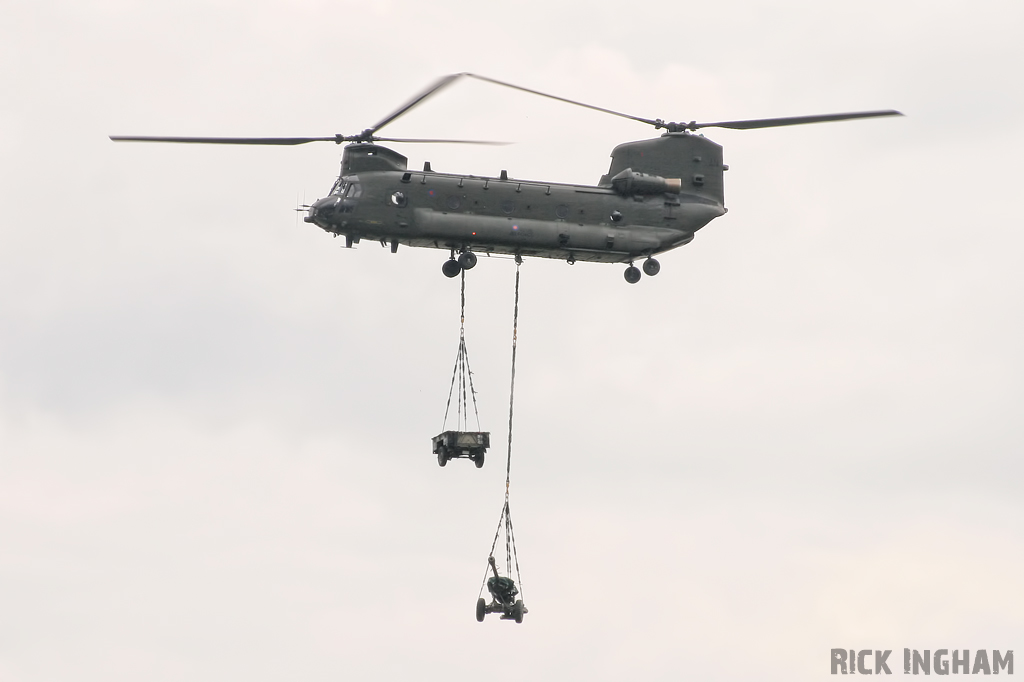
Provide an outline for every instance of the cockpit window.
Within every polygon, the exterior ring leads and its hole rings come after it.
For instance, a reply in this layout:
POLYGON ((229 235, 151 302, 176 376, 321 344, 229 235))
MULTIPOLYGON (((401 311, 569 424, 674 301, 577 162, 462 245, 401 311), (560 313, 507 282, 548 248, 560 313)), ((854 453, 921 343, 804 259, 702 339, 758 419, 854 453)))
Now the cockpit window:
POLYGON ((353 182, 349 184, 346 191, 344 195, 346 198, 350 198, 354 199, 361 196, 361 184, 353 182))
POLYGON ((348 183, 339 178, 335 183, 331 190, 330 194, 335 195, 343 196, 347 188, 348 183))

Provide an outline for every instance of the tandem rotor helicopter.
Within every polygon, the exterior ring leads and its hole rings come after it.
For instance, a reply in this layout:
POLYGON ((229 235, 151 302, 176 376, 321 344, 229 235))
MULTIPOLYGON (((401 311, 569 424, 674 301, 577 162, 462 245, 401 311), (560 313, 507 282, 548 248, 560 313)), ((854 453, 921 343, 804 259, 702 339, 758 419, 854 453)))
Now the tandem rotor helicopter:
POLYGON ((450 256, 441 269, 448 278, 475 267, 478 253, 563 259, 570 264, 580 261, 628 264, 623 276, 629 284, 641 280, 641 270, 633 264, 641 259, 644 274, 655 276, 661 268, 654 256, 689 243, 698 230, 725 213, 722 147, 694 131, 715 127, 741 130, 900 115, 896 110, 886 110, 706 123, 678 123, 635 116, 533 90, 471 73, 448 74, 370 128, 350 136, 264 138, 135 136, 110 136, 115 141, 265 145, 297 145, 312 142, 348 143, 343 151, 340 175, 327 196, 312 203, 304 220, 336 236, 345 236, 347 248, 363 239, 377 240, 395 253, 400 245, 448 250, 450 256), (502 144, 484 141, 397 138, 379 137, 376 133, 436 93, 462 78, 471 78, 648 124, 665 133, 656 138, 620 144, 612 150, 610 170, 593 186, 511 179, 504 170, 498 178, 434 172, 426 162, 422 171, 409 171, 406 157, 376 142, 502 144))

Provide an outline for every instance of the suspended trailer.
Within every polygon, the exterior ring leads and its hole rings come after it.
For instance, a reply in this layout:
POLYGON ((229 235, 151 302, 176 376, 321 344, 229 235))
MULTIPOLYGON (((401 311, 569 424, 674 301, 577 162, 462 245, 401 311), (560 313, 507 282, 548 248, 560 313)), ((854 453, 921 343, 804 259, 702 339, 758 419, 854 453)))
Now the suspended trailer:
POLYGON ((483 468, 486 450, 490 447, 489 432, 446 431, 432 438, 433 452, 437 457, 438 464, 443 467, 450 459, 461 458, 467 458, 474 462, 477 468, 483 468))
POLYGON ((485 453, 490 445, 489 432, 480 431, 480 422, 475 390, 466 347, 465 334, 465 270, 463 268, 461 282, 461 313, 459 346, 448 397, 441 433, 432 438, 432 452, 436 455, 439 466, 444 467, 450 459, 464 458, 472 460, 477 468, 482 468, 485 460, 485 453), (469 408, 471 402, 478 431, 462 430, 468 429, 470 419, 469 408), (455 429, 447 430, 449 416, 454 406, 455 429))

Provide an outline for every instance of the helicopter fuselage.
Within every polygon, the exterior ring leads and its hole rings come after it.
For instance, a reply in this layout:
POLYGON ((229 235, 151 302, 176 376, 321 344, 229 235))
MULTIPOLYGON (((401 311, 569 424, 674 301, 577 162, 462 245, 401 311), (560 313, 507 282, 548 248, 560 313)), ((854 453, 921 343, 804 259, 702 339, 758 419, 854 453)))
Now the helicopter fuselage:
POLYGON ((336 134, 328 137, 238 137, 110 136, 114 141, 290 146, 314 142, 351 143, 343 151, 341 174, 328 196, 313 203, 305 219, 335 236, 345 236, 348 248, 364 238, 376 240, 396 251, 402 245, 450 250, 450 257, 441 267, 448 278, 476 266, 478 253, 557 258, 573 263, 578 260, 630 263, 623 274, 628 283, 640 282, 641 271, 632 261, 645 257, 641 270, 651 277, 660 271, 660 264, 652 256, 690 242, 698 230, 725 213, 723 148, 697 131, 709 128, 744 130, 903 115, 896 109, 791 117, 681 123, 641 117, 537 91, 476 74, 462 72, 443 77, 371 127, 355 135, 336 134), (485 141, 379 137, 378 131, 461 78, 472 78, 653 126, 666 132, 656 138, 624 143, 614 148, 610 168, 596 186, 514 180, 504 171, 496 178, 433 172, 427 163, 421 172, 408 171, 406 157, 374 142, 418 143, 423 142, 494 144, 485 141))
POLYGON ((405 157, 380 145, 360 143, 345 147, 341 173, 329 196, 313 203, 305 220, 336 236, 345 236, 349 246, 365 238, 379 241, 395 250, 401 245, 442 249, 456 253, 503 254, 585 261, 629 263, 689 243, 697 230, 727 211, 720 201, 703 193, 685 191, 682 179, 649 175, 627 168, 613 179, 609 172, 601 186, 592 186, 529 181, 511 178, 503 171, 497 178, 433 172, 427 164, 423 171, 407 171, 405 157))

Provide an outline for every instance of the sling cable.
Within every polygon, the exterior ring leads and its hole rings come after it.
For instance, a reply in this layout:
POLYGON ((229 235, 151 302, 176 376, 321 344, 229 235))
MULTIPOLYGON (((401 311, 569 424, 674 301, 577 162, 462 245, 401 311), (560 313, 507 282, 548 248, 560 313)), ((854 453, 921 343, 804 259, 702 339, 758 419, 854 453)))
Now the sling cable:
POLYGON ((521 256, 516 255, 515 296, 512 339, 507 461, 506 466, 506 483, 504 503, 488 558, 488 565, 478 596, 476 607, 476 620, 482 622, 486 614, 499 613, 502 620, 513 620, 517 623, 522 623, 524 614, 528 612, 522 598, 522 584, 509 504, 510 476, 516 359, 521 256), (500 575, 494 553, 501 535, 504 535, 504 576, 500 575), (487 602, 482 595, 485 585, 492 600, 487 602), (516 580, 511 578, 513 565, 515 569, 516 580))

